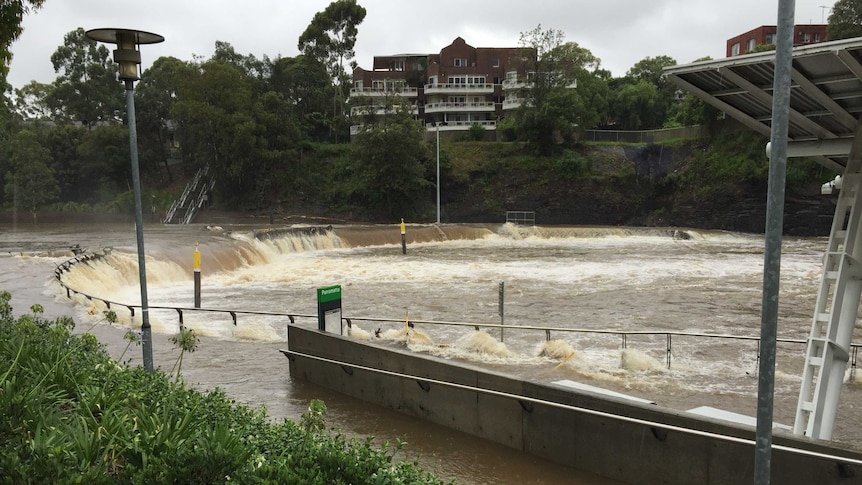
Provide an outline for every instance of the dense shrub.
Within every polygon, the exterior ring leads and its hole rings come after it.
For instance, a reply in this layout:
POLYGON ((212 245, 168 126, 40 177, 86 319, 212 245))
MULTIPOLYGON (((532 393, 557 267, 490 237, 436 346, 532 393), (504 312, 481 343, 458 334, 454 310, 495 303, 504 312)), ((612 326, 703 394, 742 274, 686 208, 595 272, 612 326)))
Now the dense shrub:
POLYGON ((30 314, 13 319, 9 292, 0 293, 0 391, 0 483, 126 483, 145 484, 165 483, 200 484, 227 483, 341 484, 442 483, 410 462, 393 462, 394 449, 375 447, 370 440, 358 441, 325 432, 325 407, 321 401, 313 401, 301 422, 270 423, 264 410, 253 410, 228 399, 220 389, 200 393, 162 373, 116 364, 91 334, 73 335, 74 322, 66 317, 51 322, 40 317, 42 308, 34 304, 30 314))

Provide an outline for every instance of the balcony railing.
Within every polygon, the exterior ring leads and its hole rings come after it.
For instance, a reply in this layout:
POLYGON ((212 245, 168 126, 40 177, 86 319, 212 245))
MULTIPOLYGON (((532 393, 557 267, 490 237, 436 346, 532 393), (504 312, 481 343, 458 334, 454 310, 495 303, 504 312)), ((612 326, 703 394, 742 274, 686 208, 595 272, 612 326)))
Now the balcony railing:
POLYGON ((427 103, 425 106, 425 113, 448 112, 487 112, 495 110, 495 103, 491 102, 441 102, 437 103, 427 103))
POLYGON ((529 83, 523 80, 504 80, 502 84, 502 88, 504 91, 511 90, 515 90, 528 88, 532 86, 532 83, 529 83))
MULTIPOLYGON (((496 129, 496 120, 453 121, 450 120, 439 127, 440 131, 465 131, 469 129, 474 125, 479 125, 488 130, 492 130, 496 129)), ((426 125, 426 131, 433 132, 439 129, 436 125, 430 123, 426 125)))
POLYGON ((405 86, 403 87, 381 88, 369 87, 371 88, 351 88, 350 92, 350 96, 388 96, 395 95, 407 97, 414 97, 418 95, 418 88, 405 86))
MULTIPOLYGON (((377 115, 380 116, 397 114, 398 108, 370 105, 364 106, 356 106, 351 108, 350 114, 352 117, 361 116, 377 115)), ((410 112, 414 115, 419 115, 419 110, 417 106, 413 105, 410 109, 410 112)))
POLYGON ((520 107, 526 100, 523 98, 507 98, 503 100, 502 106, 503 110, 507 110, 516 109, 520 107))
POLYGON ((463 84, 457 83, 455 84, 426 84, 424 89, 425 94, 462 93, 494 93, 494 84, 463 84))

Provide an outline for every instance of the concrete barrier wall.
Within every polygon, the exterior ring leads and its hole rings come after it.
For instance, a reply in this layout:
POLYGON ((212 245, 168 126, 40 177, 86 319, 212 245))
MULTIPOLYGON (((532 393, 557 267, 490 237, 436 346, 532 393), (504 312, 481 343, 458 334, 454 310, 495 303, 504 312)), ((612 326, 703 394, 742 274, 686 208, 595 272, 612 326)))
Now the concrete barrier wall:
MULTIPOLYGON (((528 382, 475 367, 370 342, 365 342, 290 325, 288 332, 288 355, 291 375, 358 398, 505 445, 559 463, 631 484, 736 484, 753 482, 754 450, 752 443, 740 443, 560 408, 533 401, 538 400, 567 405, 654 423, 753 440, 755 432, 752 428, 649 405, 582 392, 553 384, 528 382), (422 378, 443 381, 523 396, 520 400, 426 382, 422 378), (348 364, 412 375, 420 379, 398 377, 352 367, 348 364), (300 356, 296 353, 349 363, 341 365, 300 356)), ((859 483, 854 467, 834 461, 772 449, 772 484, 840 484, 859 483)), ((772 444, 861 460, 862 452, 813 441, 777 431, 772 444)))

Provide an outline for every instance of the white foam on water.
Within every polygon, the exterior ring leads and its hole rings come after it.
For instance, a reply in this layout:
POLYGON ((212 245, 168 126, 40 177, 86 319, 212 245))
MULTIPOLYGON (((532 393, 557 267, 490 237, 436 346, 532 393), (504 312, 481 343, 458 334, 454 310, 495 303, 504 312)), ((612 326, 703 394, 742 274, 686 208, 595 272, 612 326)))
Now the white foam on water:
POLYGON ((348 335, 356 339, 361 340, 371 340, 371 333, 365 330, 361 329, 358 325, 354 323, 348 330, 348 335))
POLYGON ((639 350, 635 349, 622 349, 620 353, 620 365, 623 369, 632 371, 655 370, 661 370, 665 367, 658 360, 639 350))
POLYGON ((507 347, 505 343, 498 341, 485 331, 473 331, 459 339, 455 344, 455 346, 465 352, 478 354, 484 356, 504 359, 514 356, 514 353, 507 347))

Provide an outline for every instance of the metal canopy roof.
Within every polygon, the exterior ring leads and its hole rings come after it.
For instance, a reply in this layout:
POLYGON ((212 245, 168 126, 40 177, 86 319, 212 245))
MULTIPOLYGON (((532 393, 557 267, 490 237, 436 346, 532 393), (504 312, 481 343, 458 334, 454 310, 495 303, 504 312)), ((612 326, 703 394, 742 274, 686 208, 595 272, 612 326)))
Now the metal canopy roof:
MULTIPOLYGON (((862 37, 797 47, 793 51, 792 82, 790 102, 788 156, 808 156, 838 172, 843 172, 852 141, 856 134, 862 109, 862 37)), ((775 51, 768 51, 723 59, 669 67, 663 70, 671 81, 757 132, 767 137, 771 135, 772 99, 775 51)))

